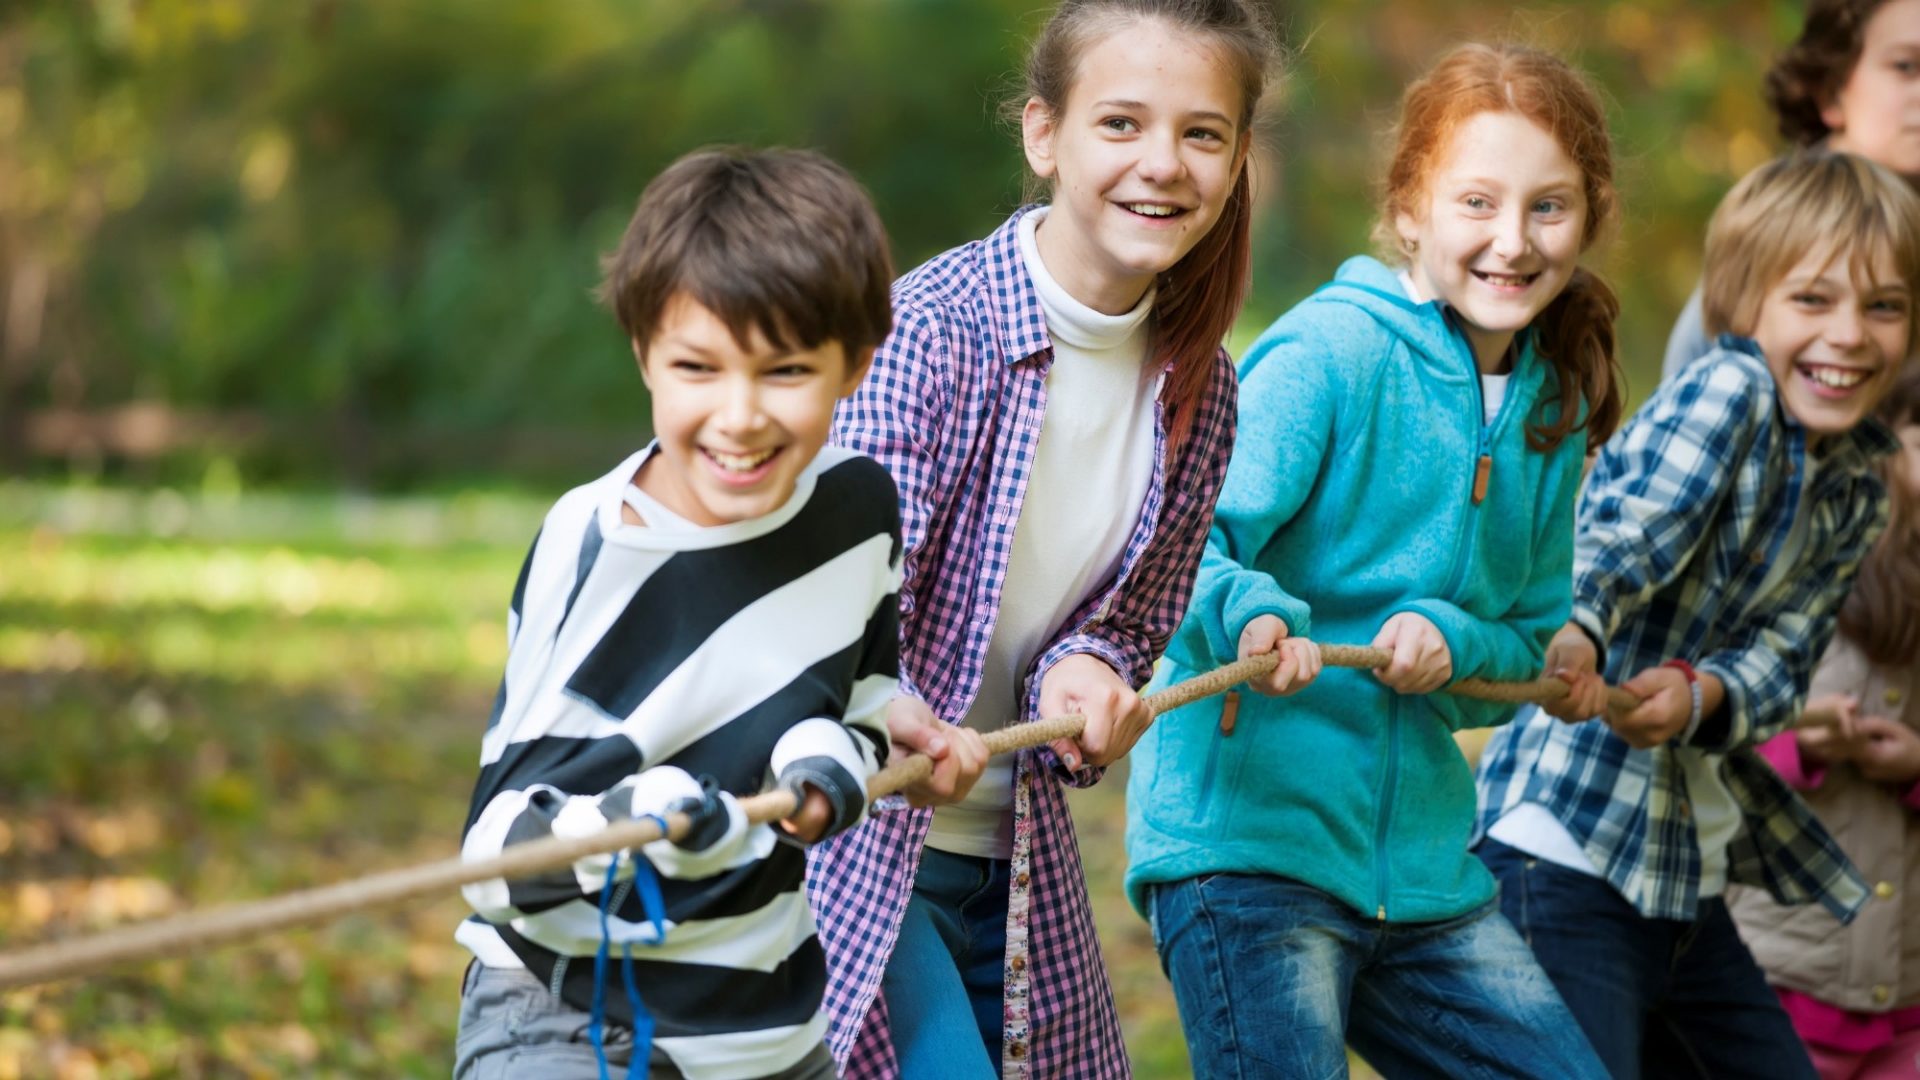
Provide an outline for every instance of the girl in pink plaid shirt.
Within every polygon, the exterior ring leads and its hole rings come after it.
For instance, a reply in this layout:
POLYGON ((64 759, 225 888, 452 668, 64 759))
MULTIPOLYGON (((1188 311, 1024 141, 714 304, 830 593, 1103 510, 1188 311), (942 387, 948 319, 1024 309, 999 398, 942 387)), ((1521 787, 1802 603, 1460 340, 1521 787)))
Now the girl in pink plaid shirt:
POLYGON ((1023 208, 990 236, 938 256, 895 283, 896 324, 864 384, 836 415, 835 440, 886 463, 901 491, 906 559, 901 599, 901 692, 888 713, 895 742, 941 759, 913 804, 811 850, 809 884, 829 962, 830 1046, 850 1077, 1120 1077, 1129 1071, 1110 988, 1102 965, 1064 790, 1093 782, 1143 734, 1149 718, 1137 694, 1185 609, 1231 448, 1235 409, 1234 369, 1220 345, 1246 293, 1252 214, 1246 165, 1253 121, 1276 47, 1263 14, 1247 0, 1067 0, 1033 44, 1020 119, 1028 165, 1051 189, 1051 205, 1023 208), (1077 712, 1088 717, 1082 737, 988 763, 979 733, 1035 718, 1077 712))

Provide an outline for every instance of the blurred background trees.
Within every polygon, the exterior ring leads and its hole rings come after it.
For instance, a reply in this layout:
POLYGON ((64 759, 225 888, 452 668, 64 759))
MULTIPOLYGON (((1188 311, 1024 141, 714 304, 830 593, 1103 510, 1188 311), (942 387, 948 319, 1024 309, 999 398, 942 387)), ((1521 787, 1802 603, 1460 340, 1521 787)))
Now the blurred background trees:
MULTIPOLYGON (((1037 0, 192 0, 19 0, 0 8, 0 473, 196 484, 210 474, 273 486, 401 489, 569 483, 645 437, 644 395, 613 322, 589 300, 598 254, 612 244, 645 181, 680 152, 718 140, 815 146, 843 161, 872 188, 903 268, 988 230, 1021 198, 1024 172, 1011 127, 999 120, 1026 38, 1045 9, 1037 0)), ((1469 38, 1515 38, 1558 49, 1590 70, 1611 96, 1627 222, 1602 261, 1625 297, 1623 340, 1636 398, 1647 391, 1668 324, 1695 278, 1703 223, 1725 187, 1778 146, 1758 90, 1767 59, 1798 27, 1799 5, 1785 0, 1488 5, 1482 0, 1302 0, 1274 5, 1294 55, 1265 129, 1255 295, 1236 338, 1242 341, 1365 247, 1380 140, 1405 82, 1448 45, 1469 38)))
MULTIPOLYGON (((0 3, 0 947, 446 856, 457 847, 479 740, 504 657, 504 605, 528 541, 557 490, 599 473, 647 436, 644 392, 614 321, 590 301, 598 264, 649 177, 679 153, 719 140, 815 146, 845 162, 875 193, 903 268, 991 229, 1021 198, 1024 165, 999 109, 1046 0, 8 0, 0 3)), ((1367 243, 1377 151, 1405 81, 1460 39, 1515 38, 1559 49, 1591 71, 1610 96, 1626 215, 1601 263, 1625 297, 1621 338, 1636 400, 1650 388, 1669 323, 1696 277, 1703 224, 1720 193, 1777 146, 1759 92, 1761 71, 1801 17, 1793 0, 1600 0, 1501 7, 1478 0, 1291 0, 1275 4, 1294 54, 1261 147, 1256 282, 1236 348, 1367 243)), ((446 1076, 464 953, 450 938, 465 905, 454 896, 95 979, 0 994, 0 1077, 446 1076)), ((1147 932, 1121 894, 1123 766, 1073 800, 1096 918, 1137 1076, 1190 1076, 1178 1022, 1147 932)))

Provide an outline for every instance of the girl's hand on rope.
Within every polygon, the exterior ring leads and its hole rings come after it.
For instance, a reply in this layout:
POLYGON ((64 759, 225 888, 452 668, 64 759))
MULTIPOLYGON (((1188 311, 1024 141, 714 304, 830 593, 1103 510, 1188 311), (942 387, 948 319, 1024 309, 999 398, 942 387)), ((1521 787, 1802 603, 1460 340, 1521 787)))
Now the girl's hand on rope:
POLYGON ((898 760, 908 754, 921 753, 933 759, 933 771, 928 779, 909 785, 903 792, 911 806, 924 807, 956 803, 967 795, 985 769, 989 754, 980 733, 941 721, 924 702, 912 697, 900 696, 889 702, 885 715, 893 748, 890 760, 898 760))
POLYGON ((1545 674, 1569 684, 1569 693, 1558 701, 1541 705, 1543 711, 1565 722, 1580 723, 1607 712, 1608 692, 1604 679, 1597 672, 1598 654, 1592 640, 1576 623, 1568 622, 1554 635, 1545 652, 1545 674))
POLYGON ((818 841, 826 832, 832 823, 834 815, 832 804, 827 794, 809 783, 804 789, 804 795, 799 808, 794 815, 778 823, 780 828, 803 844, 810 845, 818 841))
POLYGON ((1811 698, 1800 715, 1815 713, 1829 718, 1827 722, 1793 731, 1793 742, 1798 742, 1802 760, 1816 767, 1844 761, 1853 761, 1866 746, 1866 738, 1860 735, 1860 699, 1852 694, 1823 694, 1818 698, 1811 698))
POLYGON ((1376 678, 1386 686, 1402 694, 1424 694, 1440 689, 1452 676, 1451 654, 1443 636, 1430 620, 1414 612, 1402 612, 1388 618, 1371 643, 1373 647, 1391 650, 1393 656, 1388 665, 1373 670, 1376 678))
MULTIPOLYGON (((1614 732, 1632 747, 1646 749, 1665 744, 1684 732, 1692 715, 1692 693, 1686 675, 1673 667, 1657 666, 1642 671, 1624 684, 1621 688, 1640 698, 1641 704, 1627 713, 1608 714, 1607 721, 1614 732)), ((1719 679, 1708 672, 1699 672, 1698 678, 1702 694, 1701 716, 1710 716, 1718 710, 1724 697, 1724 688, 1719 679)))
POLYGON ((1858 731, 1864 745, 1854 759, 1855 766, 1864 777, 1877 783, 1906 784, 1920 778, 1920 735, 1902 722, 1877 716, 1861 718, 1858 731))
POLYGON ((1084 653, 1067 656, 1053 665, 1042 678, 1039 707, 1040 715, 1048 717, 1079 713, 1087 719, 1079 740, 1060 739, 1049 745, 1070 772, 1085 766, 1105 766, 1125 755, 1145 732, 1153 719, 1141 697, 1103 659, 1084 653))
POLYGON ((1247 686, 1259 693, 1271 696, 1289 696, 1311 684, 1322 671, 1322 659, 1319 646, 1309 639, 1291 637, 1285 620, 1270 614, 1255 617, 1242 629, 1238 645, 1238 659, 1243 660, 1278 650, 1279 659, 1275 669, 1266 676, 1248 680, 1247 686))

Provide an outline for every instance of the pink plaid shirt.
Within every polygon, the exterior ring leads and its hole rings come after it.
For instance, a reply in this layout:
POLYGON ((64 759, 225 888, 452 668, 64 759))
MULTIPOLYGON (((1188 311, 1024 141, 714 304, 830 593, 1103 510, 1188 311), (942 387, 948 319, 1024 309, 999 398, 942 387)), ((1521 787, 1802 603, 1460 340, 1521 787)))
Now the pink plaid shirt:
MULTIPOLYGON (((836 414, 834 439, 884 462, 900 487, 906 555, 901 611, 901 687, 950 721, 964 716, 977 693, 1046 404, 1045 380, 1053 355, 1037 296, 1018 250, 1017 223, 1024 209, 987 238, 941 254, 905 276, 893 287, 896 325, 859 390, 836 414)), ((1006 1078, 1128 1076, 1124 1044, 1096 936, 1064 787, 1094 783, 1100 770, 1069 774, 1046 749, 1021 752, 1016 769, 1002 1061, 1006 1078)), ((1084 600, 1028 671, 1025 721, 1036 717, 1041 676, 1066 655, 1092 653, 1141 687, 1185 610, 1231 450, 1236 404, 1235 372, 1223 349, 1180 455, 1168 461, 1164 415, 1157 426, 1154 476, 1116 579, 1084 600)), ((810 851, 809 887, 829 963, 830 1046, 850 1078, 895 1076, 899 1072, 879 985, 897 938, 931 819, 930 810, 895 810, 810 851)))

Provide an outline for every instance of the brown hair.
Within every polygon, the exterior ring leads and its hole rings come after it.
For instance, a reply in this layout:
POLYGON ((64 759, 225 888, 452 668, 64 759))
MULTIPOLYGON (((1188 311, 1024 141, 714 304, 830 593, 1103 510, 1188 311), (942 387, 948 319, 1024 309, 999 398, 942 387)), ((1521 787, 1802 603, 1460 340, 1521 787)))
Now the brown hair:
POLYGON ((866 191, 840 166, 814 151, 721 147, 692 152, 673 163, 646 187, 618 248, 602 259, 603 279, 598 293, 643 355, 667 301, 681 291, 715 314, 745 349, 752 328, 778 349, 812 349, 833 340, 842 344, 850 362, 882 342, 891 327, 890 283, 894 274, 884 229, 866 191))
MULTIPOLYGON (((1856 644, 1872 662, 1884 664, 1910 664, 1920 661, 1920 508, 1910 491, 1919 478, 1903 475, 1908 466, 1904 450, 1889 461, 1885 469, 1891 507, 1889 526, 1862 563, 1859 575, 1839 614, 1839 631, 1856 644)), ((1891 425, 1920 424, 1920 367, 1910 362, 1878 411, 1881 419, 1891 425)))
POLYGON ((1851 74, 1862 53, 1867 23, 1886 0, 1811 0, 1799 37, 1776 58, 1765 78, 1765 97, 1776 115, 1781 135, 1798 146, 1810 146, 1826 138, 1832 131, 1821 116, 1822 107, 1831 103, 1851 74))
MULTIPOLYGON (((1482 112, 1512 112, 1529 119, 1550 134, 1583 174, 1586 215, 1581 251, 1586 251, 1611 230, 1618 216, 1611 143, 1600 97, 1587 79, 1553 54, 1524 46, 1468 44, 1451 51, 1405 92, 1384 187, 1382 213, 1374 231, 1376 242, 1390 259, 1400 252, 1395 223, 1402 214, 1419 218, 1431 173, 1442 159, 1456 130, 1482 112)), ((1558 390, 1526 430, 1529 447, 1550 450, 1575 431, 1585 430, 1589 450, 1603 444, 1620 422, 1623 404, 1614 328, 1620 305, 1612 289, 1594 272, 1581 267, 1533 322, 1536 349, 1554 368, 1558 390)))
MULTIPOLYGON (((1235 127, 1247 139, 1279 50, 1267 13, 1247 0, 1062 0, 1035 40, 1026 63, 1023 96, 1008 106, 1014 116, 1025 101, 1037 99, 1056 117, 1064 108, 1085 52, 1104 37, 1145 20, 1162 20, 1177 31, 1206 37, 1216 48, 1242 91, 1242 113, 1235 127)), ((1252 204, 1248 166, 1243 162, 1217 224, 1174 266, 1159 276, 1151 319, 1152 354, 1169 359, 1173 368, 1162 391, 1171 448, 1181 444, 1209 385, 1219 349, 1239 313, 1250 286, 1252 204)))
MULTIPOLYGON (((1751 336, 1767 294, 1810 253, 1826 251, 1834 258, 1850 247, 1851 268, 1856 277, 1881 253, 1889 257, 1902 281, 1920 290, 1920 196, 1894 172, 1860 156, 1814 148, 1792 152, 1763 164, 1741 179, 1718 206, 1707 229, 1702 288, 1702 324, 1710 335, 1728 332, 1751 336)), ((1909 334, 1915 330, 1915 311, 1909 310, 1909 334)))

